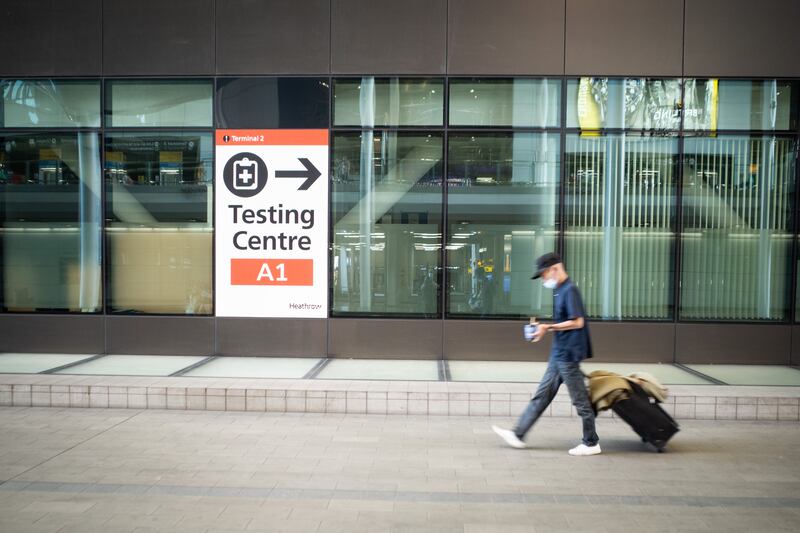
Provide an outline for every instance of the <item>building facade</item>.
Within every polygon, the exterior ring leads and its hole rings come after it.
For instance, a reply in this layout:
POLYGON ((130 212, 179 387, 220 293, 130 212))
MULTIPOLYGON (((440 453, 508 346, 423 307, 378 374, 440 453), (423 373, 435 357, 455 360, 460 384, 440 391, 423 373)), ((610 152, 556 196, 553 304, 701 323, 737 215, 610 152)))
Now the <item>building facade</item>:
POLYGON ((530 279, 536 255, 559 250, 587 305, 599 361, 800 363, 797 164, 800 121, 799 3, 789 0, 401 0, 167 0, 67 0, 0 3, 6 26, 0 37, 6 56, 0 64, 0 192, 2 212, 0 351, 541 360, 548 352, 521 342, 520 324, 527 316, 549 317, 552 295, 530 279), (215 317, 215 129, 329 129, 328 318, 215 317))

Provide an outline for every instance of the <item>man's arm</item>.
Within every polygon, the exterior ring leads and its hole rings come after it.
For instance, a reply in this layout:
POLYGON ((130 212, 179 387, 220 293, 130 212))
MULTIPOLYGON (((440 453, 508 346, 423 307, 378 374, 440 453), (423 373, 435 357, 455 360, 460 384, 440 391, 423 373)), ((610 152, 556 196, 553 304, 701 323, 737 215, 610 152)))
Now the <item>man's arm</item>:
POLYGON ((558 331, 564 331, 576 329, 580 329, 584 327, 584 318, 580 316, 576 318, 558 323, 546 325, 542 324, 549 330, 558 331))
POLYGON ((537 325, 537 330, 531 342, 538 342, 549 330, 558 331, 565 331, 569 330, 580 329, 584 327, 584 318, 579 316, 577 318, 553 324, 546 324, 535 322, 535 318, 530 322, 537 325))

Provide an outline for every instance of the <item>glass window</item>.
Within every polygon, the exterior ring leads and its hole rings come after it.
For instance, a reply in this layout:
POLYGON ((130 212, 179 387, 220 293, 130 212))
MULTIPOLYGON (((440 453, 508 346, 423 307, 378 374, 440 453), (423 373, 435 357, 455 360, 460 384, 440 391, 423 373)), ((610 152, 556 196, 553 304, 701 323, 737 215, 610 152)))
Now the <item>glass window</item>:
POLYGON ((211 80, 114 80, 106 83, 106 126, 111 127, 212 127, 212 101, 213 85, 211 80))
POLYGON ((678 130, 680 126, 681 83, 679 79, 628 78, 624 79, 594 78, 585 77, 578 79, 570 79, 567 83, 567 127, 588 130, 611 128, 670 130, 678 130))
POLYGON ((441 134, 403 133, 380 131, 337 133, 333 137, 332 186, 333 254, 331 263, 333 270, 333 314, 394 314, 436 316, 439 312, 439 285, 442 239, 441 228, 442 206, 443 142, 441 134))
POLYGON ((0 127, 12 128, 17 127, 100 127, 100 83, 96 80, 26 80, 6 79, 0 81, 3 96, 0 117, 0 127))
POLYGON ((99 136, 97 132, 0 135, 0 213, 2 240, 0 263, 2 278, 0 297, 4 312, 97 312, 102 309, 101 288, 101 243, 100 238, 101 210, 100 155, 99 136))
POLYGON ((223 78, 218 80, 217 91, 217 126, 221 128, 282 128, 305 129, 327 129, 329 125, 329 90, 327 78, 299 78, 265 77, 263 78, 223 78))
POLYGON ((556 249, 559 166, 559 135, 542 133, 451 133, 449 137, 448 160, 448 221, 447 226, 448 314, 455 315, 496 316, 550 316, 552 312, 552 293, 530 279, 533 272, 535 257, 556 249))
POLYGON ((674 217, 678 162, 678 139, 673 137, 646 137, 619 134, 598 136, 567 135, 565 159, 566 171, 565 226, 566 266, 571 276, 580 288, 590 315, 607 319, 666 319, 671 317, 673 308, 674 217))
POLYGON ((784 320, 788 317, 792 236, 789 217, 793 193, 795 149, 794 139, 769 136, 745 136, 702 137, 685 139, 681 284, 681 318, 700 320, 784 320))
POLYGON ((360 79, 340 79, 334 81, 334 125, 339 126, 360 126, 364 127, 385 126, 441 126, 443 122, 443 79, 420 79, 364 77, 360 79))
POLYGON ((556 79, 455 79, 450 82, 449 123, 453 126, 502 126, 525 127, 558 127, 560 120, 561 81, 556 79))
POLYGON ((706 79, 686 79, 685 84, 685 130, 793 130, 797 128, 798 87, 796 82, 777 80, 728 80, 706 79), (698 117, 709 117, 706 121, 698 120, 698 117))
POLYGON ((105 139, 105 178, 107 190, 106 212, 108 300, 111 312, 169 314, 212 314, 212 298, 213 145, 211 133, 159 133, 112 133, 105 139))

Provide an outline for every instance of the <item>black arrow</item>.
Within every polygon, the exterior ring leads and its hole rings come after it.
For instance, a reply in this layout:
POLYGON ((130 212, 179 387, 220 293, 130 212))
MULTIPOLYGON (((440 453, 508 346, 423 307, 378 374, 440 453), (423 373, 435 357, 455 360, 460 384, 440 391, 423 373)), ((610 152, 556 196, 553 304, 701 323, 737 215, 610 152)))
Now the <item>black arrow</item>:
POLYGON ((306 158, 298 158, 305 168, 305 170, 278 170, 274 173, 276 178, 306 178, 306 181, 302 183, 298 190, 308 190, 311 185, 318 179, 321 174, 317 168, 306 158))

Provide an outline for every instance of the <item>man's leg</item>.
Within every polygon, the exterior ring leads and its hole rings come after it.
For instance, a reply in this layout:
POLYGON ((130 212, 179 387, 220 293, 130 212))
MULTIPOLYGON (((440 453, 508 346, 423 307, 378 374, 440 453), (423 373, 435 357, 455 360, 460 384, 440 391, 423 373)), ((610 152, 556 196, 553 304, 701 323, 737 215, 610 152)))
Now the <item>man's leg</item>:
POLYGON ((559 362, 558 365, 560 374, 568 389, 573 404, 582 420, 583 428, 583 444, 591 447, 596 445, 599 440, 595 428, 595 417, 584 381, 583 375, 578 362, 559 362))
POLYGON ((520 417, 513 430, 515 434, 520 440, 524 439, 526 434, 553 400, 557 393, 562 381, 558 367, 554 361, 550 361, 543 377, 535 394, 520 417))

